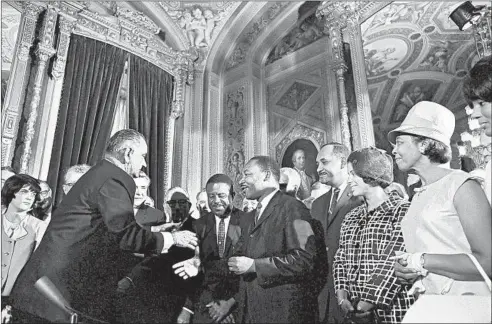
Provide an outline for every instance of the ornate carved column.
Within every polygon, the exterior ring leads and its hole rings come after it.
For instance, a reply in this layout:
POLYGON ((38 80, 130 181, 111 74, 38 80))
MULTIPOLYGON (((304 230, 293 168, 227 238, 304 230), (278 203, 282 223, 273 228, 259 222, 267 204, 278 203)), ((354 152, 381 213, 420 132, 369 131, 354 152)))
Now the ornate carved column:
MULTIPOLYGON (((333 64, 333 69, 335 72, 337 77, 338 93, 339 99, 340 125, 342 136, 342 143, 350 150, 352 150, 351 140, 351 136, 348 113, 348 107, 345 93, 345 73, 347 70, 347 66, 344 60, 343 51, 341 27, 339 20, 331 21, 327 19, 325 23, 325 29, 329 34, 334 61, 333 64)), ((325 11, 321 11, 322 15, 325 11)))
POLYGON ((38 109, 41 97, 41 89, 45 74, 46 66, 48 60, 55 52, 53 45, 55 27, 58 13, 52 8, 48 8, 45 15, 40 35, 40 41, 36 50, 37 64, 32 96, 29 107, 30 108, 29 115, 27 120, 25 136, 23 140, 24 148, 21 158, 19 173, 28 173, 28 165, 32 150, 31 145, 35 133, 35 129, 38 113, 38 109))
POLYGON ((38 124, 43 126, 38 127, 37 136, 33 145, 33 153, 31 160, 35 161, 32 167, 32 175, 40 179, 46 179, 49 169, 54 137, 63 86, 66 62, 70 40, 70 36, 75 26, 76 18, 61 11, 59 18, 59 30, 58 39, 56 47, 56 58, 51 72, 53 79, 48 81, 44 98, 44 102, 39 106, 40 115, 38 124))
POLYGON ((350 46, 351 59, 352 65, 352 73, 355 85, 356 109, 351 115, 351 124, 353 127, 352 131, 353 141, 355 148, 363 147, 367 147, 375 144, 374 132, 373 128, 371 106, 367 85, 367 81, 365 65, 365 59, 363 49, 363 42, 360 23, 354 11, 346 18, 347 25, 343 32, 343 37, 350 46))
POLYGON ((184 95, 187 78, 187 71, 180 65, 174 69, 174 87, 173 100, 166 129, 165 152, 164 175, 164 188, 166 191, 171 188, 172 171, 173 161, 174 146, 175 124, 176 120, 184 115, 184 95))
POLYGON ((5 100, 5 107, 2 118, 2 166, 6 166, 11 164, 15 148, 14 144, 18 133, 19 122, 22 111, 23 101, 30 69, 29 54, 30 49, 33 44, 36 24, 39 14, 43 9, 43 7, 29 2, 22 3, 23 9, 19 30, 18 37, 16 54, 13 59, 10 78, 8 84, 5 100))

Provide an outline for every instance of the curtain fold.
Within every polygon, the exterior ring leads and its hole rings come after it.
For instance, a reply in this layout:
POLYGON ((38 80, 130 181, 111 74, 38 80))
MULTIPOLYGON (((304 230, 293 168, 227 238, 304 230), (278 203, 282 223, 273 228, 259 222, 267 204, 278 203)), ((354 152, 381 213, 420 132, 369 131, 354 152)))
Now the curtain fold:
POLYGON ((155 207, 162 210, 163 208, 165 190, 164 185, 165 139, 166 128, 168 115, 172 104, 173 86, 173 77, 168 73, 158 68, 154 65, 130 53, 129 66, 129 128, 136 130, 143 134, 148 144, 147 169, 147 173, 151 179, 150 190, 150 196, 155 200, 155 207))
POLYGON ((62 188, 64 172, 71 166, 84 163, 92 165, 99 161, 103 156, 106 144, 109 138, 117 100, 119 86, 127 54, 124 50, 102 42, 81 36, 72 34, 67 59, 63 88, 54 140, 49 172, 47 180, 53 191, 55 205, 59 203, 63 195, 62 188))

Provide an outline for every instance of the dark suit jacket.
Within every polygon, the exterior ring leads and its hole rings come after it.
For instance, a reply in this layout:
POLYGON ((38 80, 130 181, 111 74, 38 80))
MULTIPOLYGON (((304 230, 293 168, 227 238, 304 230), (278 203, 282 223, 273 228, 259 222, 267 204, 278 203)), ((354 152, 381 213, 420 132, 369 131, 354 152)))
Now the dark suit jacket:
POLYGON ((357 197, 349 197, 349 188, 346 187, 335 207, 332 217, 328 217, 328 213, 332 194, 332 190, 319 197, 313 202, 311 210, 311 216, 322 224, 325 232, 325 241, 328 258, 327 282, 324 288, 318 297, 320 321, 332 323, 341 320, 342 316, 338 307, 334 289, 333 276, 332 268, 334 257, 338 248, 339 242, 341 225, 346 214, 351 210, 363 202, 357 197))
POLYGON ((106 320, 112 320, 112 303, 118 280, 118 265, 125 252, 150 252, 159 253, 163 247, 163 238, 161 234, 155 234, 141 228, 135 221, 133 206, 135 184, 132 178, 120 168, 107 161, 103 160, 90 169, 72 188, 53 215, 44 237, 39 246, 21 273, 12 292, 13 306, 27 312, 52 321, 68 321, 67 316, 38 292, 34 287, 34 283, 42 276, 47 276, 61 292, 73 308, 94 317, 106 320))
POLYGON ((232 255, 241 235, 241 229, 240 224, 245 214, 244 212, 238 209, 234 208, 231 214, 225 242, 225 249, 223 257, 220 258, 217 240, 216 221, 214 213, 208 213, 195 222, 195 231, 199 239, 200 249, 200 261, 201 259, 204 274, 202 282, 194 295, 188 299, 185 306, 195 312, 194 322, 205 322, 208 318, 208 310, 204 306, 212 301, 223 300, 227 300, 235 296, 238 291, 239 283, 239 277, 231 273, 223 273, 219 274, 215 270, 221 262, 225 262, 232 255), (204 318, 200 318, 203 313, 205 314, 204 318))
POLYGON ((315 296, 311 282, 316 260, 317 246, 317 240, 311 227, 309 211, 302 202, 290 196, 277 192, 266 207, 257 224, 253 225, 254 213, 250 213, 250 218, 244 223, 243 232, 235 254, 255 259, 256 273, 241 275, 240 287, 236 299, 238 307, 236 321, 242 323, 308 323, 314 321, 316 312, 312 309, 315 296))

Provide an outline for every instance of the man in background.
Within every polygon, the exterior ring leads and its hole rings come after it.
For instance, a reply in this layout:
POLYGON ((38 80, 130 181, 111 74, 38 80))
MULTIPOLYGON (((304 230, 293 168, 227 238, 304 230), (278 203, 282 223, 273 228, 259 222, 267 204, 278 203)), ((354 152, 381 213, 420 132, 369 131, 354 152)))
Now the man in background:
POLYGON ((281 192, 290 196, 297 198, 297 194, 301 184, 301 179, 299 173, 292 168, 284 167, 280 169, 279 188, 281 192))
POLYGON ((69 168, 66 172, 64 176, 64 181, 62 187, 64 194, 67 195, 70 190, 75 184, 75 183, 92 167, 86 164, 78 164, 80 165, 75 165, 69 168))
POLYGON ((330 190, 315 200, 312 205, 311 212, 312 217, 321 222, 324 230, 325 243, 328 257, 327 268, 327 282, 325 286, 318 297, 319 307, 319 319, 320 323, 339 323, 343 322, 343 316, 338 306, 335 291, 333 279, 332 266, 335 254, 339 246, 340 231, 342 222, 346 214, 355 207, 361 204, 359 198, 349 196, 350 189, 347 186, 348 177, 347 166, 347 159, 350 153, 347 147, 339 143, 330 143, 321 147, 316 160, 318 165, 319 181, 325 184, 331 186, 330 190))
POLYGON ((210 209, 208 203, 208 199, 206 190, 203 190, 199 192, 196 197, 196 207, 201 217, 209 213, 210 211, 210 209))

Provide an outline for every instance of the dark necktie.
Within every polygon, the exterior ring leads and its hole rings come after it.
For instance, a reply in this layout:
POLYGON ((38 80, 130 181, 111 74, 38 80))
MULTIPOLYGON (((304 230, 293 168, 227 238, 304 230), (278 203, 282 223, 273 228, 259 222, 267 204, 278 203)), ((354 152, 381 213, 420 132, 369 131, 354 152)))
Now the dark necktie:
POLYGON ((332 217, 332 214, 336 206, 340 190, 341 189, 336 188, 333 190, 332 197, 329 210, 329 219, 333 218, 332 217))
POLYGON ((224 218, 221 218, 220 222, 219 223, 218 243, 219 250, 219 254, 220 258, 222 258, 224 254, 225 248, 225 223, 224 218))
POLYGON ((255 218, 254 225, 256 226, 257 222, 258 223, 260 216, 261 209, 262 207, 261 203, 258 203, 255 211, 255 218))

